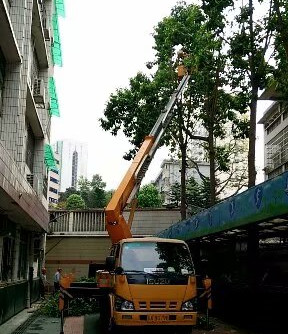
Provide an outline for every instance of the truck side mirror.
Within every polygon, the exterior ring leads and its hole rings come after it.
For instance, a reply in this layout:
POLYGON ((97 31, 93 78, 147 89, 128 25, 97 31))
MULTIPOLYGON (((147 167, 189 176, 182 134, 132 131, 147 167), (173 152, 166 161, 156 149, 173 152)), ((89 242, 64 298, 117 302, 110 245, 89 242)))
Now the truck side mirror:
POLYGON ((115 257, 113 256, 107 256, 106 259, 106 266, 107 270, 112 271, 115 267, 115 257))

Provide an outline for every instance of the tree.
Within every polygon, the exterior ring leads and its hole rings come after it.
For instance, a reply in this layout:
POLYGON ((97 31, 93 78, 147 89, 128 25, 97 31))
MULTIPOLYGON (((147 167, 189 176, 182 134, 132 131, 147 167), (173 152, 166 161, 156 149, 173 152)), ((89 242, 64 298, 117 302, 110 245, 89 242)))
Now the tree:
POLYGON ((245 3, 243 1, 240 10, 240 14, 235 17, 233 28, 238 24, 238 29, 233 34, 230 40, 230 49, 229 53, 231 61, 231 68, 230 73, 231 79, 230 83, 231 87, 239 97, 244 108, 250 108, 249 135, 248 170, 248 187, 254 186, 256 180, 255 157, 256 125, 256 118, 258 94, 259 90, 264 88, 267 83, 267 78, 270 68, 265 57, 269 48, 271 39, 271 28, 265 24, 270 21, 272 16, 272 8, 270 7, 267 14, 259 19, 255 19, 255 5, 260 6, 260 1, 249 0, 245 3))
POLYGON ((75 194, 79 194, 79 193, 74 187, 70 187, 66 189, 65 192, 60 192, 59 195, 59 202, 65 202, 68 198, 70 195, 75 194))
POLYGON ((175 105, 175 116, 170 125, 163 140, 171 149, 181 160, 181 218, 186 219, 186 178, 187 150, 192 140, 202 140, 209 157, 210 169, 210 206, 215 203, 216 180, 215 171, 218 164, 217 159, 223 160, 224 157, 220 157, 221 151, 215 148, 216 138, 225 138, 226 134, 223 126, 228 121, 232 122, 243 137, 246 129, 238 118, 239 109, 242 110, 236 98, 227 92, 228 79, 226 75, 227 65, 227 57, 224 53, 223 37, 219 36, 223 32, 224 18, 222 12, 232 1, 214 1, 219 4, 216 14, 207 3, 204 9, 194 5, 186 5, 183 1, 173 8, 170 16, 163 19, 155 28, 154 35, 156 56, 154 61, 149 64, 149 68, 157 66, 156 72, 149 76, 138 73, 135 78, 131 79, 129 88, 117 90, 116 94, 111 95, 104 112, 105 117, 100 120, 103 129, 116 135, 121 129, 135 147, 124 157, 131 158, 141 143, 145 135, 147 135, 178 83, 175 67, 181 59, 175 60, 175 50, 180 44, 188 55, 183 61, 187 68, 193 68, 192 79, 182 97, 175 105), (197 135, 194 130, 200 125, 208 131, 208 136, 204 137, 197 135))
POLYGON ((79 194, 83 199, 85 201, 86 207, 89 207, 89 195, 91 191, 91 183, 88 179, 81 176, 78 181, 77 183, 79 188, 79 194))
POLYGON ((156 187, 152 184, 148 184, 141 187, 140 189, 137 197, 138 201, 138 206, 144 208, 157 208, 162 206, 162 201, 161 196, 158 191, 156 187))
POLYGON ((68 197, 67 202, 66 208, 71 210, 80 209, 84 209, 85 207, 85 202, 81 196, 76 194, 73 194, 68 197))
POLYGON ((105 188, 107 183, 103 182, 102 178, 99 174, 95 174, 94 176, 93 174, 92 180, 90 184, 91 185, 91 189, 88 198, 89 207, 92 208, 101 208, 105 207, 106 203, 106 196, 104 188, 105 188))
MULTIPOLYGON (((209 179, 205 177, 200 181, 202 182, 197 182, 193 176, 187 180, 186 185, 186 205, 189 215, 192 215, 209 207, 210 201, 210 192, 209 194, 210 189, 209 185, 210 183, 209 179)), ((175 182, 171 187, 169 194, 169 199, 171 203, 177 206, 180 201, 181 195, 181 186, 179 182, 175 182)))

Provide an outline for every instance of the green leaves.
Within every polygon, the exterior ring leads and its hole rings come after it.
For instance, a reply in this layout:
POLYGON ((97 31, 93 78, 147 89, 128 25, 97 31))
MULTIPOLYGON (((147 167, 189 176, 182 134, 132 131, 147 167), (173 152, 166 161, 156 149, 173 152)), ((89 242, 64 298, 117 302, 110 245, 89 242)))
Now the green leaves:
POLYGON ((69 196, 67 200, 66 208, 72 210, 80 209, 84 209, 85 207, 85 202, 81 196, 76 194, 73 194, 69 196))
POLYGON ((158 208, 162 206, 162 201, 161 196, 158 191, 156 187, 152 184, 148 184, 140 188, 137 198, 138 200, 138 206, 141 208, 158 208))

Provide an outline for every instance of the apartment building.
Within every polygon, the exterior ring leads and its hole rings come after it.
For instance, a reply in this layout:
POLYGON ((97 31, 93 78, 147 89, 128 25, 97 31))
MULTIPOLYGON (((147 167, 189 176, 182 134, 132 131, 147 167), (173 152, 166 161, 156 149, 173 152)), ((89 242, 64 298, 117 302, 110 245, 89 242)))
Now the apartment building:
MULTIPOLYGON (((163 160, 161 166, 161 170, 154 183, 156 187, 161 194, 163 199, 163 204, 168 205, 171 203, 169 193, 173 184, 177 183, 181 183, 181 160, 163 160)), ((195 167, 191 166, 187 166, 186 177, 187 180, 192 177, 198 182, 200 183, 201 179, 195 167)), ((209 177, 210 174, 209 169, 209 163, 205 162, 197 162, 199 170, 204 176, 209 177)))
POLYGON ((47 189, 48 193, 47 197, 49 206, 51 208, 55 207, 57 204, 59 199, 60 183, 60 165, 59 156, 60 155, 55 152, 54 151, 54 156, 55 160, 56 168, 52 168, 49 170, 48 177, 48 184, 47 189))
POLYGON ((47 182, 48 170, 55 167, 55 163, 50 143, 50 132, 51 116, 59 114, 57 97, 53 75, 53 66, 61 63, 61 54, 58 24, 58 16, 63 8, 63 0, 0 0, 0 302, 0 324, 28 306, 39 297, 39 275, 44 258, 45 236, 49 222, 47 195, 47 182))
POLYGON ((273 102, 265 111, 262 118, 257 122, 264 125, 264 167, 265 179, 270 179, 288 170, 288 104, 286 101, 282 101, 278 94, 271 89, 267 89, 259 99, 266 100, 272 100, 273 102))

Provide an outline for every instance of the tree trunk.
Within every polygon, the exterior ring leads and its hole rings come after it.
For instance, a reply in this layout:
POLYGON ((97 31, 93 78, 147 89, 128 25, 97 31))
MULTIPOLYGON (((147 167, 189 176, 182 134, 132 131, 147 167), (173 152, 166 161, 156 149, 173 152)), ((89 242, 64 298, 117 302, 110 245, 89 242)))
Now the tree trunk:
POLYGON ((249 141, 248 162, 248 187, 252 187, 255 185, 256 181, 255 155, 256 131, 256 122, 257 104, 258 92, 258 88, 255 86, 256 87, 252 87, 252 93, 250 105, 250 120, 249 137, 249 141))
POLYGON ((187 156, 186 147, 182 145, 181 144, 180 150, 181 148, 181 202, 180 206, 181 220, 185 220, 186 218, 186 175, 186 160, 187 156))
POLYGON ((251 91, 250 114, 249 140, 248 163, 248 188, 254 186, 256 182, 255 154, 256 132, 256 115, 257 109, 258 89, 258 85, 256 77, 255 56, 255 39, 253 17, 253 13, 254 9, 253 4, 253 0, 249 0, 249 19, 250 41, 250 45, 251 55, 249 60, 250 64, 250 76, 252 91, 251 91))
POLYGON ((209 130, 209 139, 208 143, 209 151, 209 161, 210 167, 209 165, 210 171, 210 206, 212 206, 215 204, 216 200, 215 190, 216 188, 215 166, 215 155, 214 138, 213 131, 209 130))

